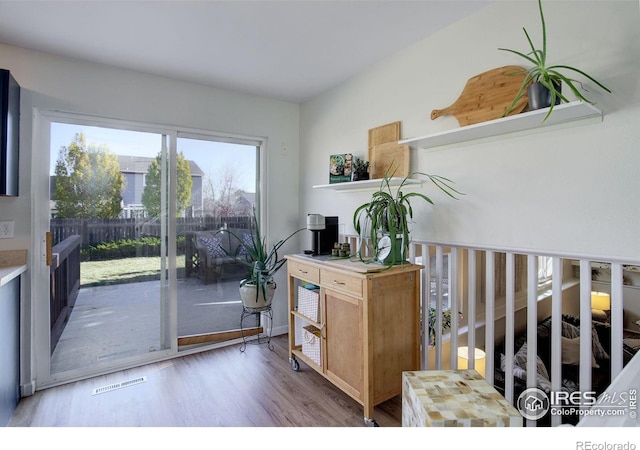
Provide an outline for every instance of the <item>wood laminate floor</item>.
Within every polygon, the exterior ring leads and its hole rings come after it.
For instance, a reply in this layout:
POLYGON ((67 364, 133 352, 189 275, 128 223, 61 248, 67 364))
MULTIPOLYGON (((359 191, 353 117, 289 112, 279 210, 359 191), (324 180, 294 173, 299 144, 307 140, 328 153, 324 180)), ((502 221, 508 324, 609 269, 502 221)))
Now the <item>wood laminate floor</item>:
MULTIPOLYGON (((320 375, 300 361, 300 372, 293 371, 288 360, 287 335, 272 338, 275 349, 271 351, 264 345, 249 345, 243 354, 236 345, 148 365, 44 390, 21 400, 9 425, 13 427, 353 427, 365 427, 362 406, 334 386, 320 375), (93 390, 139 378, 146 377, 146 381, 94 395, 93 390)), ((381 427, 399 427, 401 423, 401 397, 397 396, 375 408, 375 419, 381 427)))

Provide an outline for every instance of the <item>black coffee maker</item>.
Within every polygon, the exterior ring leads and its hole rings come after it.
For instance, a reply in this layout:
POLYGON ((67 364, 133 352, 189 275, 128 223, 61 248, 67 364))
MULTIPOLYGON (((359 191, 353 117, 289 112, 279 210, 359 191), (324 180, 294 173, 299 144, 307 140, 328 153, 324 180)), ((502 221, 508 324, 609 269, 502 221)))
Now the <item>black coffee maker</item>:
POLYGON ((312 249, 310 253, 311 255, 315 256, 331 254, 334 244, 338 242, 338 216, 332 216, 326 217, 319 214, 308 214, 307 219, 307 227, 312 233, 312 249))

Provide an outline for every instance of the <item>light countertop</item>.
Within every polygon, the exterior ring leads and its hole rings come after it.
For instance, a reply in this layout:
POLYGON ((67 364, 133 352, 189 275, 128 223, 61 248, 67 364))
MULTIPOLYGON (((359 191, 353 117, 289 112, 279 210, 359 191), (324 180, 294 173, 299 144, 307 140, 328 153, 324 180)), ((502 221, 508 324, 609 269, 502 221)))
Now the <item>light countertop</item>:
POLYGON ((13 250, 11 251, 0 251, 0 288, 27 270, 27 250, 13 250))

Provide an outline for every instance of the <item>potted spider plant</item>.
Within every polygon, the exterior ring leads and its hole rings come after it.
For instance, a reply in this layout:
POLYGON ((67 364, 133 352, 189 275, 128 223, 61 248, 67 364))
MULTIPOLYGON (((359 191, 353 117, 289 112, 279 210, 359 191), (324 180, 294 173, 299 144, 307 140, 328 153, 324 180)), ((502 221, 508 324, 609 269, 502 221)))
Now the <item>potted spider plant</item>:
POLYGON ((607 92, 611 93, 610 89, 590 75, 579 69, 566 65, 548 65, 547 60, 547 49, 546 26, 541 0, 538 0, 539 11, 542 30, 542 49, 536 48, 527 30, 523 27, 524 33, 529 44, 531 51, 527 53, 505 48, 498 49, 513 53, 525 59, 534 66, 526 70, 526 76, 515 98, 502 116, 507 116, 527 91, 529 98, 529 106, 530 110, 549 107, 549 110, 544 118, 543 122, 547 120, 556 104, 569 101, 562 92, 562 82, 583 102, 593 103, 584 96, 581 90, 586 91, 581 82, 566 75, 561 71, 570 71, 582 75, 607 92), (580 84, 580 89, 575 85, 580 84))
POLYGON ((285 263, 286 259, 278 254, 279 249, 293 236, 306 228, 298 229, 283 239, 278 241, 271 248, 267 244, 266 237, 262 236, 261 228, 254 209, 252 221, 255 226, 254 231, 241 237, 229 230, 224 230, 240 242, 233 252, 221 247, 226 255, 245 266, 248 270, 247 277, 240 281, 240 294, 244 307, 251 310, 258 310, 268 307, 271 303, 277 286, 273 278, 285 263))
MULTIPOLYGON (((409 176, 402 179, 397 187, 393 190, 392 177, 386 173, 382 179, 380 189, 372 194, 371 200, 359 206, 355 211, 353 217, 353 224, 356 231, 361 238, 368 239, 372 248, 373 257, 367 258, 359 257, 364 262, 378 262, 388 266, 404 263, 407 259, 410 236, 409 222, 413 217, 413 210, 411 202, 416 199, 433 205, 432 199, 420 192, 402 192, 409 180, 409 176)), ((426 177, 448 196, 457 199, 456 194, 463 195, 451 186, 452 181, 441 176, 415 172, 412 176, 421 175, 426 177)))

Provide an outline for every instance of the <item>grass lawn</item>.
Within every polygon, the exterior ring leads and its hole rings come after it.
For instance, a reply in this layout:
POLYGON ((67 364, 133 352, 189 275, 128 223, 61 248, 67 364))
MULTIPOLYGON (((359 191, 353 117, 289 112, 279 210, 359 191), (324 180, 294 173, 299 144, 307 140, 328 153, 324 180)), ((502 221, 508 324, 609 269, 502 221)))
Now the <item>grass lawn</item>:
MULTIPOLYGON (((134 257, 125 259, 102 261, 90 261, 81 263, 81 287, 99 286, 113 284, 119 284, 146 281, 159 280, 160 276, 160 257, 134 257)), ((184 255, 177 257, 176 265, 179 277, 184 275, 185 260, 184 255)))

